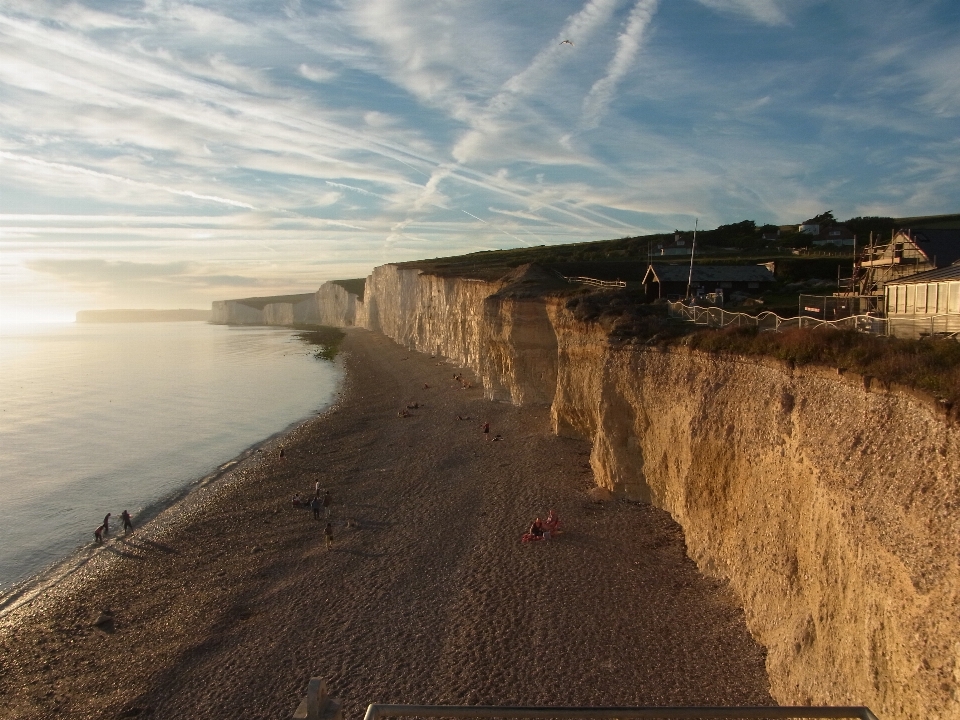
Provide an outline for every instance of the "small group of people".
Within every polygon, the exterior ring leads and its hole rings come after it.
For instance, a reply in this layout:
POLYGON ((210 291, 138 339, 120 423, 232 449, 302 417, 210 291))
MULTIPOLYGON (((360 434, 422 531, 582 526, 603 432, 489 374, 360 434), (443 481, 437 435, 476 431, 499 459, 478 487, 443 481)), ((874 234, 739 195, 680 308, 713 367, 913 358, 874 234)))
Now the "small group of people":
MULTIPOLYGON (((333 505, 332 495, 328 489, 321 489, 320 481, 316 481, 314 495, 307 497, 302 496, 298 493, 293 496, 292 505, 298 508, 305 507, 311 509, 314 520, 320 521, 321 508, 327 521, 322 531, 325 539, 325 544, 328 549, 332 546, 334 537, 333 524, 330 520, 332 503, 333 505)), ((347 526, 351 527, 351 521, 347 520, 347 526)))
MULTIPOLYGON (((104 518, 102 524, 94 530, 95 542, 102 545, 104 537, 108 537, 110 532, 110 519, 113 515, 108 512, 104 518)), ((121 514, 124 534, 133 530, 132 518, 126 508, 121 514)))
POLYGON ((548 540, 560 532, 561 523, 559 517, 553 509, 550 509, 544 522, 539 516, 534 520, 528 530, 521 538, 521 542, 529 542, 541 540, 548 540))
POLYGON ((308 499, 303 497, 298 493, 293 496, 291 504, 295 507, 307 507, 312 510, 314 519, 319 521, 321 508, 323 509, 325 519, 330 517, 332 501, 332 495, 328 489, 321 490, 319 481, 316 483, 314 495, 308 499))

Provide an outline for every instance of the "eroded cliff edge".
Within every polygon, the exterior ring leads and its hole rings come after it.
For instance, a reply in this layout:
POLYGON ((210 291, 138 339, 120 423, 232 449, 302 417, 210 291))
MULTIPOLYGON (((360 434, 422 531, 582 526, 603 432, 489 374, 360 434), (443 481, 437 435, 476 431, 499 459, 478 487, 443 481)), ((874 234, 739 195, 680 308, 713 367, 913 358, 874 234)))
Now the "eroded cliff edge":
POLYGON ((825 371, 675 349, 668 351, 615 343, 599 325, 579 322, 560 299, 525 294, 525 272, 495 282, 438 277, 409 267, 381 266, 367 279, 363 301, 331 283, 321 288, 330 309, 318 308, 323 323, 369 327, 412 349, 442 355, 479 375, 490 399, 550 405, 555 431, 587 438, 592 444, 591 462, 597 482, 630 499, 647 500, 669 511, 685 530, 689 554, 706 574, 727 579, 741 598, 751 631, 768 650, 767 664, 773 693, 782 704, 867 704, 883 718, 950 718, 960 716, 960 531, 956 474, 960 466, 958 431, 933 405, 907 393, 891 391, 825 371))

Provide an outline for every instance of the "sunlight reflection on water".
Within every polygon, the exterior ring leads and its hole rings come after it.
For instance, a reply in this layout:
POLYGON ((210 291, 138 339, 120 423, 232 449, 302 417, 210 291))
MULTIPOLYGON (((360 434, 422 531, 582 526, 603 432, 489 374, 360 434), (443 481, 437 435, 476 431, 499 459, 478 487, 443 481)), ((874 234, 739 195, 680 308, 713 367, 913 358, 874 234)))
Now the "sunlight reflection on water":
POLYGON ((251 445, 330 405, 341 374, 337 366, 314 359, 312 349, 282 328, 223 326, 193 323, 73 324, 4 327, 0 332, 0 540, 0 591, 53 563, 93 539, 93 531, 109 511, 118 527, 123 508, 133 513, 182 489, 251 445))

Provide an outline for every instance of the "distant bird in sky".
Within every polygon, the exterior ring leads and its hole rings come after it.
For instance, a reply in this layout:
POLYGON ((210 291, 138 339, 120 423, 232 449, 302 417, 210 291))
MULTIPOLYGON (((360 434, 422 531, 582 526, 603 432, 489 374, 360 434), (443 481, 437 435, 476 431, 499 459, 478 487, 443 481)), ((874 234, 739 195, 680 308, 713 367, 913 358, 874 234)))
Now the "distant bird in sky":
POLYGON ((567 44, 574 46, 574 42, 568 39, 564 39, 566 40, 561 41, 560 45, 567 44))

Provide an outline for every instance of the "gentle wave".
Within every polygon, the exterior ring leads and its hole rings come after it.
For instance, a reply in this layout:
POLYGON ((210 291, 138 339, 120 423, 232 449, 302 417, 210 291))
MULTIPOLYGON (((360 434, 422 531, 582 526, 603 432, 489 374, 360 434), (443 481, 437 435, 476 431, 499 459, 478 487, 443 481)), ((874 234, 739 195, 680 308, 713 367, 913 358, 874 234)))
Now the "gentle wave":
POLYGON ((0 342, 0 593, 93 540, 93 531, 109 511, 118 527, 123 508, 135 516, 144 508, 158 504, 254 444, 327 407, 335 395, 341 372, 332 364, 314 359, 312 350, 285 328, 238 328, 196 323, 88 324, 1 328, 0 342))

